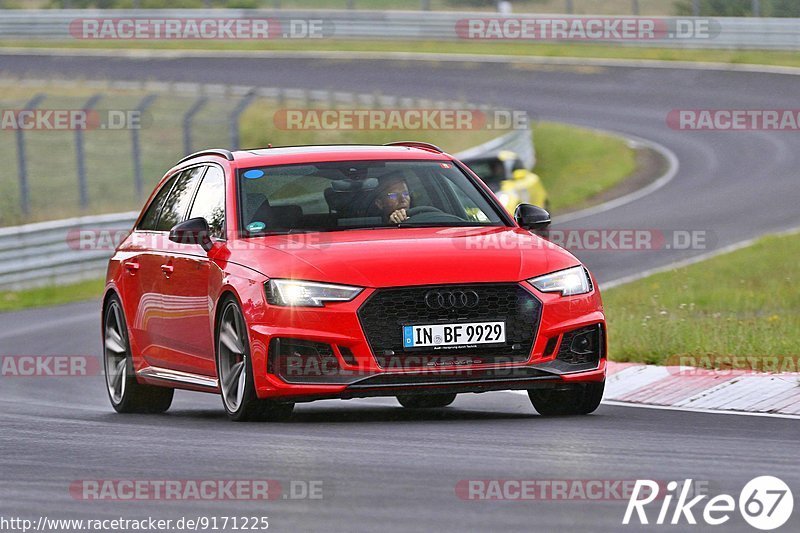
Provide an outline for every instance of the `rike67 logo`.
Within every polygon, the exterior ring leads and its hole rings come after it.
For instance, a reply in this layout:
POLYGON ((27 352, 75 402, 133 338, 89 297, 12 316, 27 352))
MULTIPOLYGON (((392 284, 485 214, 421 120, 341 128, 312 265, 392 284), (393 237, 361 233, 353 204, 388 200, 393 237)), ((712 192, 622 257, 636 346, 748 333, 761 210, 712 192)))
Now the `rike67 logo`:
POLYGON ((688 499, 692 493, 692 479, 686 479, 682 485, 675 481, 668 482, 664 495, 659 492, 663 485, 651 480, 637 480, 628 504, 622 523, 626 525, 637 522, 644 525, 650 524, 653 519, 652 513, 648 516, 647 506, 658 500, 654 508, 659 508, 654 523, 658 525, 669 524, 674 525, 683 524, 696 525, 698 516, 707 524, 713 526, 726 524, 737 509, 745 521, 751 526, 760 530, 773 530, 785 524, 792 515, 794 500, 789 486, 780 479, 772 476, 760 476, 749 481, 740 492, 737 500, 730 494, 721 494, 702 502, 709 496, 704 494, 688 499), (671 504, 676 499, 674 508, 671 504))

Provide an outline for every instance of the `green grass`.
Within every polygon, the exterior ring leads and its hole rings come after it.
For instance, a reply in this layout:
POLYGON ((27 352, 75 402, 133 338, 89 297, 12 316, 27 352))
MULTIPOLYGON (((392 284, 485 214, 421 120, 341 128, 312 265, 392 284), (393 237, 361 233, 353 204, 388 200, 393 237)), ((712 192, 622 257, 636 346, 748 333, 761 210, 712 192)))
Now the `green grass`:
MULTIPOLYGON (((496 131, 484 130, 457 131, 453 130, 355 130, 340 129, 324 130, 282 130, 271 127, 277 107, 267 102, 263 101, 250 106, 241 119, 240 128, 243 146, 265 146, 270 143, 277 145, 357 143, 378 144, 401 140, 416 140, 432 143, 449 152, 456 152, 482 143, 505 133, 496 131)), ((305 105, 283 106, 294 109, 305 109, 305 105)), ((342 108, 351 109, 358 106, 338 106, 342 108)))
MULTIPOLYGON (((5 170, 0 173, 0 226, 81 215, 124 211, 139 208, 142 201, 135 193, 130 130, 95 130, 84 131, 86 169, 88 178, 89 207, 83 211, 79 204, 75 131, 25 131, 28 179, 31 203, 31 215, 25 218, 20 211, 16 140, 14 130, 0 130, 0 159, 6 162, 5 170)), ((181 116, 193 100, 161 93, 147 115, 140 133, 142 156, 144 195, 148 194, 157 181, 182 153, 181 116)), ((48 95, 39 107, 45 109, 81 109, 90 95, 103 92, 104 96, 97 107, 101 110, 116 109, 134 110, 145 93, 84 86, 55 85, 44 87, 29 87, 5 84, 0 91, 0 109, 18 109, 36 92, 48 95)), ((225 113, 235 104, 235 100, 213 99, 204 112, 197 116, 194 141, 196 147, 229 144, 226 129, 218 126, 225 123, 225 113)))
POLYGON ((96 279, 55 287, 46 287, 16 291, 0 291, 0 312, 20 310, 30 308, 56 305, 100 298, 105 284, 103 279, 96 279))
POLYGON ((800 355, 800 292, 796 289, 799 281, 796 258, 800 256, 800 234, 763 238, 752 246, 687 267, 659 274, 606 291, 604 300, 608 323, 611 358, 617 361, 630 361, 663 364, 671 357, 684 356, 717 358, 727 356, 779 356, 790 357, 800 355))
POLYGON ((313 40, 223 41, 50 41, 1 40, 0 47, 94 48, 211 50, 300 51, 410 52, 429 53, 496 54, 519 56, 568 57, 613 59, 639 59, 673 61, 689 61, 786 66, 800 67, 800 54, 792 51, 708 49, 704 50, 625 46, 605 44, 576 43, 566 44, 549 43, 515 42, 416 41, 412 43, 403 41, 333 40, 313 40))
POLYGON ((624 140, 618 137, 578 127, 557 123, 541 122, 534 125, 534 141, 537 157, 536 171, 542 179, 548 191, 553 212, 570 208, 579 207, 594 196, 618 184, 631 175, 636 168, 635 153, 624 140))

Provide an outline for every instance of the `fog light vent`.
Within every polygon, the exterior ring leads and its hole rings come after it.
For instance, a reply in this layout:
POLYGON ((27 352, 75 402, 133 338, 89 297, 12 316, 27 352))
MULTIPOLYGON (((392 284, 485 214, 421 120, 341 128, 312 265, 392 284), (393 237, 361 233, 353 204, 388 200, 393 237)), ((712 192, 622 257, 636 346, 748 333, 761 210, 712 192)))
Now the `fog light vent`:
POLYGON ((288 383, 297 383, 334 384, 347 383, 353 380, 353 373, 342 369, 330 345, 306 340, 287 338, 274 338, 270 341, 268 372, 275 374, 288 383))
POLYGON ((564 333, 561 342, 558 352, 557 359, 567 363, 577 365, 589 363, 598 363, 601 356, 602 346, 602 327, 599 323, 591 326, 581 328, 564 333))
POLYGON ((342 357, 346 364, 353 366, 357 366, 358 362, 355 357, 351 349, 345 346, 338 346, 339 351, 342 357))

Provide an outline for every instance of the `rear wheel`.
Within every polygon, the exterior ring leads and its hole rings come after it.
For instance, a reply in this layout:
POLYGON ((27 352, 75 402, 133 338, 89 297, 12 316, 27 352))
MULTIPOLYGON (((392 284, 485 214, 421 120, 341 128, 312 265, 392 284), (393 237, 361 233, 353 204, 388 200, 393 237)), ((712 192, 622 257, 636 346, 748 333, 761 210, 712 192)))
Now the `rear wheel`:
POLYGON ((284 420, 289 418, 294 408, 294 403, 279 403, 274 401, 259 399, 256 394, 245 319, 237 303, 231 296, 221 303, 220 319, 217 328, 217 367, 223 404, 229 418, 234 421, 284 420))
POLYGON ((106 306, 103 325, 104 337, 104 365, 108 395, 114 409, 120 413, 162 413, 168 410, 173 399, 175 389, 141 384, 136 381, 133 365, 126 323, 120 300, 116 296, 112 296, 106 306))
POLYGON ((415 409, 424 408, 434 408, 445 407, 453 403, 457 395, 453 394, 441 393, 443 394, 421 395, 398 395, 397 400, 403 407, 415 409))
POLYGON ((534 407, 539 414, 547 416, 586 415, 596 410, 600 404, 603 394, 605 382, 574 384, 565 389, 532 389, 527 392, 534 407))

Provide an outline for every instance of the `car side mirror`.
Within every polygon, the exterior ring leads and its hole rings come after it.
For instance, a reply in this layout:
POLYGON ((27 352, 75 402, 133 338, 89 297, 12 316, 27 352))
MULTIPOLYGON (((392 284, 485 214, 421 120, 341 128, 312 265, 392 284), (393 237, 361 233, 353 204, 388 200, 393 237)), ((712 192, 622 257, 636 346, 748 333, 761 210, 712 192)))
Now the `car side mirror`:
POLYGON ((213 243, 210 237, 210 229, 208 223, 204 217, 197 217, 179 223, 170 230, 169 236, 169 240, 181 244, 193 244, 200 245, 207 253, 212 249, 213 243))
POLYGON ((529 204, 519 204, 516 209, 514 216, 515 220, 520 227, 529 230, 542 230, 548 227, 551 222, 551 217, 548 211, 540 207, 529 204))

